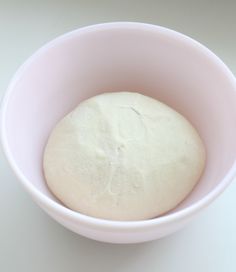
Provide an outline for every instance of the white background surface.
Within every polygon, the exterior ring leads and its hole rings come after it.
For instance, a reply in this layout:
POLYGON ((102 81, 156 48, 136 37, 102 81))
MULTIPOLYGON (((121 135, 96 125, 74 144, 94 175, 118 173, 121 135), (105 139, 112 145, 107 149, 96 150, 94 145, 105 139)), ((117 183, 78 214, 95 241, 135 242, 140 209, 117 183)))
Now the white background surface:
MULTIPOLYGON (((187 271, 228 272, 236 271, 236 181, 228 188, 220 198, 183 230, 169 237, 149 243, 134 245, 113 245, 96 242, 79 236, 65 229, 46 215, 31 199, 21 186, 12 173, 0 149, 0 272, 25 271, 43 272, 64 271, 115 271, 134 271, 183 272, 187 271)), ((158 24, 177 30, 194 38, 207 46, 221 58, 236 75, 236 1, 230 1, 128 1, 50 1, 8 1, 0 0, 0 98, 2 98, 10 79, 20 64, 36 50, 46 42, 65 32, 90 24, 113 21, 137 21, 158 24)))

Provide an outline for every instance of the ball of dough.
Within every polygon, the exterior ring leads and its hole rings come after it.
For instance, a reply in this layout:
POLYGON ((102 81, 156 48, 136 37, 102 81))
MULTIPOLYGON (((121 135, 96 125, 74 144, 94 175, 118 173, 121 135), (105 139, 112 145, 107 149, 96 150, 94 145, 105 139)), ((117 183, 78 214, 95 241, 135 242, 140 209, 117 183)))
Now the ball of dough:
POLYGON ((49 138, 44 155, 44 171, 48 186, 55 196, 71 209, 94 217, 115 220, 143 220, 158 216, 176 207, 191 191, 197 182, 203 170, 205 162, 205 152, 203 144, 198 134, 191 124, 181 115, 166 105, 156 100, 138 93, 118 92, 98 95, 83 102, 56 125, 49 138))

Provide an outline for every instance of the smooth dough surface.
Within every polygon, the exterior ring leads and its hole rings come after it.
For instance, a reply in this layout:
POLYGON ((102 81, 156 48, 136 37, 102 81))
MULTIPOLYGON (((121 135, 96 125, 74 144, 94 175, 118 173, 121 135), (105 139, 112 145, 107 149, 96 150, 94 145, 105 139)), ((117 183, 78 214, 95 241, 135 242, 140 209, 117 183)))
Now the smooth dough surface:
POLYGON ((119 92, 117 93, 106 93, 91 98, 83 102, 56 125, 51 134, 45 149, 44 158, 44 172, 48 186, 55 196, 59 199, 68 207, 84 214, 100 218, 115 220, 140 220, 152 218, 162 214, 174 208, 189 194, 197 182, 203 170, 205 162, 205 151, 204 146, 197 132, 184 117, 166 105, 156 100, 138 93, 119 92))

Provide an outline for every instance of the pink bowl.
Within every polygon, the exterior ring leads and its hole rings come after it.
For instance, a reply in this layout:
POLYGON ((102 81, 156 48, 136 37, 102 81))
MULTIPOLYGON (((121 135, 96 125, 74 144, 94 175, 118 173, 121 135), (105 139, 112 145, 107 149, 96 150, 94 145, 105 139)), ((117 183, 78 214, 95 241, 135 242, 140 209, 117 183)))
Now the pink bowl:
POLYGON ((130 243, 141 242, 156 239, 167 235, 183 227, 197 212, 201 210, 214 200, 227 186, 235 175, 236 169, 235 161, 236 157, 236 82, 234 76, 219 58, 206 48, 194 40, 174 31, 162 27, 139 23, 106 23, 87 27, 76 30, 62 36, 49 43, 33 55, 17 72, 10 85, 3 102, 1 116, 1 139, 6 156, 13 170, 24 187, 43 210, 60 223, 69 229, 84 236, 101 241, 117 243, 130 243), (158 99, 166 103, 187 117, 198 130, 205 143, 207 151, 207 162, 205 171, 200 181, 189 197, 174 210, 167 214, 158 218, 143 221, 123 222, 104 220, 87 216, 73 211, 65 207, 55 199, 46 186, 42 169, 42 158, 44 147, 50 132, 55 123, 84 99, 99 93, 107 91, 124 91, 140 92, 158 99))

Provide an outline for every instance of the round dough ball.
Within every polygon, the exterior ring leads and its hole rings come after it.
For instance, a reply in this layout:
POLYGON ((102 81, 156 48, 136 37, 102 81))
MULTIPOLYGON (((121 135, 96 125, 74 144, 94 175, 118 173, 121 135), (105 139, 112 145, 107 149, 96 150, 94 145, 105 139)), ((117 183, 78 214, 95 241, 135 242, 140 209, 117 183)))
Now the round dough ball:
POLYGON ((138 93, 118 92, 98 95, 83 102, 56 125, 49 138, 44 155, 44 171, 48 186, 55 196, 68 207, 81 213, 95 217, 114 220, 143 220, 158 216, 176 207, 191 191, 197 182, 203 170, 205 162, 205 152, 203 144, 195 129, 184 117, 166 105, 156 100, 138 93))

